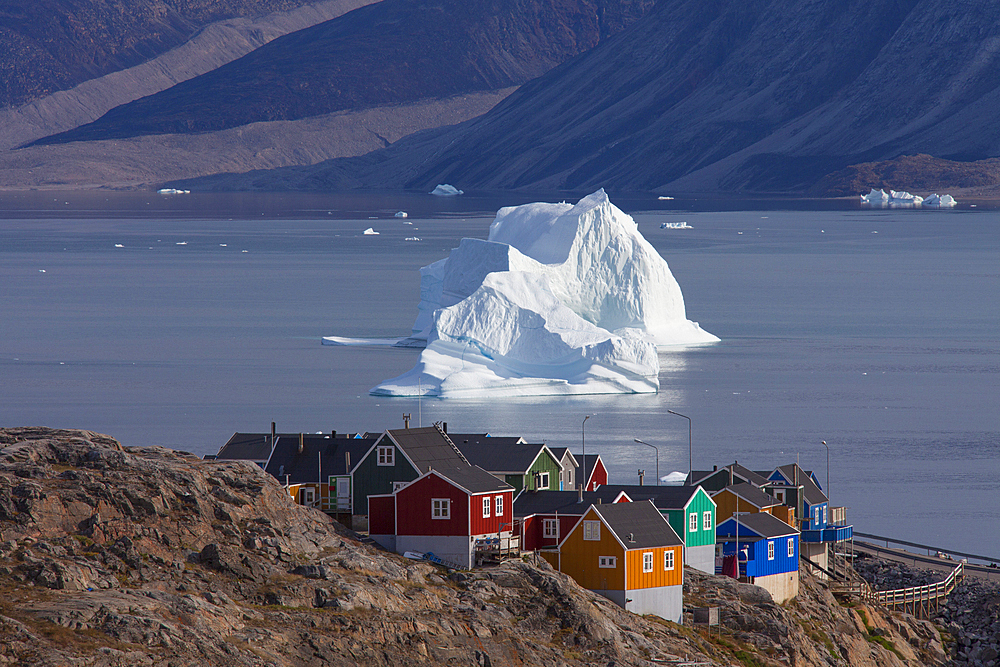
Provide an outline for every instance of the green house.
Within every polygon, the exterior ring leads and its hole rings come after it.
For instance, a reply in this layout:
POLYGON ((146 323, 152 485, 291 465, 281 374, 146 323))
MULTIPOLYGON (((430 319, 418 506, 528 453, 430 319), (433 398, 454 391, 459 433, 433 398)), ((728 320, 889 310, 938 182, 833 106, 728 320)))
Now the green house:
POLYGON ((410 482, 431 469, 444 469, 469 466, 469 462, 455 446, 444 431, 436 425, 431 427, 413 428, 385 431, 351 469, 354 515, 368 515, 368 496, 390 494, 397 488, 410 482))
POLYGON ((560 482, 563 468, 561 463, 545 444, 515 444, 499 442, 490 442, 491 438, 487 438, 478 442, 463 441, 456 438, 456 445, 469 462, 480 467, 514 487, 516 496, 523 490, 560 490, 560 482))
POLYGON ((684 542, 684 563, 709 574, 715 574, 716 526, 716 504, 701 486, 640 486, 606 485, 599 489, 611 493, 624 492, 634 502, 650 499, 666 518, 671 526, 684 542))

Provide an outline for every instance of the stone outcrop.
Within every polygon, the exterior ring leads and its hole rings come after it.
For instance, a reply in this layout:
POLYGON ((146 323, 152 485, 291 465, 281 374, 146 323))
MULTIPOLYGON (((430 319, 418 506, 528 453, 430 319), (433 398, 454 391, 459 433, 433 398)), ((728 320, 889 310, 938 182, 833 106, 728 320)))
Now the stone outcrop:
POLYGON ((931 626, 874 609, 841 607, 821 583, 805 578, 799 598, 784 606, 775 605, 760 588, 687 570, 688 605, 713 603, 722 607, 724 630, 709 632, 630 614, 540 562, 510 561, 499 567, 452 573, 375 549, 319 511, 298 506, 275 480, 250 463, 203 461, 190 454, 158 448, 123 448, 114 439, 90 432, 25 428, 0 431, 0 664, 123 666, 184 665, 573 665, 651 665, 682 658, 718 665, 899 665, 938 664, 936 634, 931 626))

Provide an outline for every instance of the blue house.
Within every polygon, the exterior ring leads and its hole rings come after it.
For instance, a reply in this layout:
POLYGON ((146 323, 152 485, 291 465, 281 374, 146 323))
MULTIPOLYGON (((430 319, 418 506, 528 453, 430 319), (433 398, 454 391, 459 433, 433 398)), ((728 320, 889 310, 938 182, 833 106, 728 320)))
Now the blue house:
POLYGON ((796 596, 798 592, 799 531, 777 518, 767 513, 737 514, 719 524, 716 531, 717 541, 722 546, 723 562, 723 574, 737 578, 741 581, 759 586, 768 590, 775 602, 782 603, 796 596))
POLYGON ((820 578, 827 579, 827 571, 836 571, 839 565, 831 559, 832 547, 837 543, 853 539, 853 526, 846 524, 846 512, 843 507, 833 508, 813 472, 803 470, 795 463, 776 468, 768 477, 768 484, 764 489, 778 500, 795 509, 801 532, 802 554, 811 565, 810 570, 820 578))

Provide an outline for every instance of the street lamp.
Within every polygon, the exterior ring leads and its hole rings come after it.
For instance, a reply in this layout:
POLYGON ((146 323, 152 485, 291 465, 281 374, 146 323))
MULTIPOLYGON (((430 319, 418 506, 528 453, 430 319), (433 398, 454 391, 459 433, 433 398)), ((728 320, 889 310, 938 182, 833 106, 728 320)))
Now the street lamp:
POLYGON ((692 422, 690 417, 668 409, 667 412, 674 415, 687 419, 689 422, 689 478, 693 473, 693 459, 692 436, 692 422))
POLYGON ((657 487, 660 483, 660 480, 658 464, 658 448, 655 446, 645 442, 638 439, 634 439, 634 443, 642 444, 654 448, 656 455, 656 467, 657 483, 657 487))
POLYGON ((582 485, 578 481, 578 486, 584 490, 586 490, 585 485, 587 484, 588 480, 586 468, 585 436, 585 427, 586 421, 593 415, 586 415, 583 420, 582 425, 582 435, 583 461, 583 468, 584 476, 582 485))
POLYGON ((827 451, 827 481, 826 494, 829 501, 830 495, 830 452, 829 447, 825 440, 820 442, 826 447, 827 451))

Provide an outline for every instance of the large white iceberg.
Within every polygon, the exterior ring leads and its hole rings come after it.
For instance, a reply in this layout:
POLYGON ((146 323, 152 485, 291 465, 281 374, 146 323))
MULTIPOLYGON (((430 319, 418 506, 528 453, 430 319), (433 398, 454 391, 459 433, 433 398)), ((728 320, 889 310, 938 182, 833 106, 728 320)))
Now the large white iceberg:
POLYGON ((927 202, 921 197, 905 191, 900 191, 890 190, 888 194, 883 190, 876 190, 872 188, 870 193, 866 195, 861 195, 860 200, 862 204, 880 208, 912 208, 919 207, 924 204, 932 206, 940 206, 940 203, 934 202, 927 202))
POLYGON ((421 269, 421 300, 412 335, 399 344, 426 347, 412 371, 372 388, 372 394, 454 396, 502 392, 507 395, 655 392, 658 388, 656 346, 710 343, 719 339, 686 319, 683 296, 666 263, 639 232, 632 218, 613 206, 602 189, 574 205, 538 203, 500 209, 486 241, 465 238, 449 257, 421 269))

